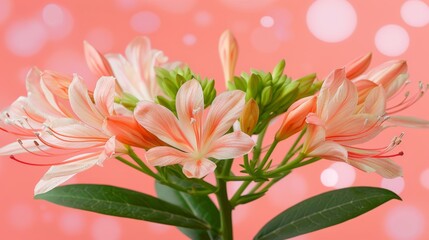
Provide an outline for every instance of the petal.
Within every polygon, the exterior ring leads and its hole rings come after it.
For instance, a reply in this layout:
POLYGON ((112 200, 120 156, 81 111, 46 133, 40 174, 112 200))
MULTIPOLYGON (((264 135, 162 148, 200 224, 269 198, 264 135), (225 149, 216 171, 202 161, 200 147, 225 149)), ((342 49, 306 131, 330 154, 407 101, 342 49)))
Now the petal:
POLYGON ((190 156, 186 153, 178 150, 174 148, 165 146, 161 146, 159 147, 155 147, 151 149, 146 152, 146 158, 149 164, 153 166, 164 166, 177 164, 186 162, 186 161, 190 160, 190 156))
POLYGON ((244 96, 245 96, 244 92, 238 90, 225 92, 216 97, 211 106, 205 122, 204 131, 204 135, 203 140, 204 144, 209 144, 217 139, 223 135, 231 128, 234 123, 239 117, 244 107, 245 101, 244 96))
POLYGON ((174 147, 187 152, 193 151, 193 147, 182 130, 178 121, 171 111, 164 107, 164 106, 146 101, 141 101, 137 106, 134 111, 134 115, 137 122, 143 126, 147 130, 153 134, 166 143, 174 147))
POLYGON ((310 156, 320 157, 325 159, 337 161, 346 161, 347 163, 348 154, 346 149, 340 145, 332 141, 325 141, 318 146, 309 153, 307 154, 310 156))
POLYGON ((369 53, 365 55, 356 59, 349 63, 345 66, 346 73, 346 77, 349 79, 352 79, 362 74, 369 66, 371 61, 372 55, 372 53, 369 53))
POLYGON ((196 149, 197 145, 197 141, 201 141, 202 124, 202 120, 204 108, 204 99, 203 92, 202 88, 200 84, 197 80, 190 80, 182 85, 177 93, 176 100, 176 108, 179 121, 182 129, 191 143, 196 149))
POLYGON ((219 40, 219 44, 218 49, 222 66, 222 67, 224 74, 224 79, 228 84, 228 81, 232 81, 233 80, 234 72, 238 56, 238 45, 236 40, 233 34, 229 30, 225 30, 222 34, 219 40))
MULTIPOLYGON (((98 161, 98 156, 94 156, 94 154, 87 154, 89 157, 80 161, 73 162, 51 167, 37 184, 35 188, 35 195, 47 192, 48 191, 63 183, 78 173, 88 169, 94 166, 98 161)), ((67 160, 66 161, 72 160, 81 157, 85 157, 84 155, 80 155, 67 160)))
POLYGON ((357 103, 358 99, 357 92, 355 85, 349 80, 345 79, 334 94, 329 99, 326 103, 325 101, 326 106, 323 106, 323 112, 321 112, 320 118, 326 122, 326 124, 330 124, 334 125, 338 123, 338 122, 342 122, 345 118, 355 113, 357 107, 357 103))
POLYGON ((212 172, 216 169, 216 164, 209 160, 204 158, 196 161, 194 160, 189 161, 185 162, 182 169, 184 174, 189 178, 202 178, 206 176, 208 174, 212 172))
POLYGON ((4 146, 0 148, 0 155, 5 156, 13 155, 18 154, 32 152, 39 152, 39 151, 48 149, 49 148, 45 145, 38 142, 40 144, 36 146, 35 141, 38 139, 25 139, 19 141, 13 142, 4 146))
POLYGON ((209 151, 206 156, 211 157, 218 159, 227 159, 240 157, 250 152, 255 144, 251 137, 244 133, 240 131, 235 131, 235 132, 227 134, 219 138, 214 144, 209 151))
POLYGON ((106 58, 95 49, 92 45, 85 41, 84 42, 84 49, 85 57, 87 64, 92 72, 98 75, 98 77, 107 76, 113 76, 113 72, 106 58))
MULTIPOLYGON (((303 146, 303 152, 306 153, 310 152, 313 149, 324 141, 325 141, 325 130, 323 126, 318 124, 316 125, 312 124, 308 124, 307 126, 306 137, 303 146)), ((317 124, 320 121, 316 121, 317 124)))
POLYGON ((94 100, 98 110, 105 116, 109 116, 113 114, 114 97, 115 93, 115 79, 112 77, 101 77, 97 82, 94 92, 94 100))
POLYGON ((372 114, 378 116, 382 116, 385 114, 386 108, 386 99, 385 92, 381 85, 377 87, 373 88, 369 93, 366 99, 365 99, 363 111, 365 113, 372 114))
POLYGON ((97 165, 102 166, 104 161, 110 158, 115 154, 116 146, 116 141, 115 136, 112 136, 106 143, 103 150, 99 155, 97 165))
POLYGON ((80 79, 76 74, 69 88, 70 104, 73 111, 82 121, 96 128, 98 128, 103 124, 104 118, 99 111, 98 111, 88 95, 88 91, 82 79, 80 79))
POLYGON ((380 175, 385 178, 392 178, 401 177, 402 175, 402 168, 397 164, 391 160, 389 159, 369 158, 365 158, 367 159, 350 159, 349 162, 351 165, 363 171, 368 172, 374 172, 374 171, 380 175))

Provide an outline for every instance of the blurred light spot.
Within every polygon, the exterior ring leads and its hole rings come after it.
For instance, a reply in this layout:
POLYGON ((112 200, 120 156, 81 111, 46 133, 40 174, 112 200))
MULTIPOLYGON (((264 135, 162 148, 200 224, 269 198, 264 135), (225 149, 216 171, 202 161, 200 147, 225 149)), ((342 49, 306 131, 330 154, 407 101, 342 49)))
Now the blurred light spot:
POLYGON ((145 33, 143 34, 151 33, 157 31, 160 27, 161 22, 159 16, 152 12, 144 11, 136 14, 132 16, 130 23, 132 28, 136 31, 140 33, 145 33))
POLYGON ((111 50, 113 46, 114 42, 114 37, 112 33, 112 32, 107 29, 103 28, 95 28, 88 32, 88 33, 85 38, 88 42, 94 46, 97 50, 103 53, 111 50))
POLYGON ((10 207, 8 216, 9 222, 13 227, 19 230, 24 230, 30 228, 34 221, 34 212, 30 205, 24 204, 17 204, 10 207))
POLYGON ((9 0, 0 0, 0 23, 5 20, 6 20, 9 15, 10 15, 11 11, 11 1, 9 0))
POLYGON ((74 212, 67 212, 61 215, 59 222, 59 226, 62 231, 68 235, 76 235, 80 234, 83 230, 84 226, 84 219, 81 214, 74 212))
POLYGON ((330 169, 333 169, 336 173, 338 177, 337 183, 332 187, 338 188, 341 188, 348 187, 352 186, 355 180, 356 173, 354 168, 348 164, 341 162, 335 162, 337 163, 333 163, 330 167, 330 169))
POLYGON ((46 27, 47 32, 50 39, 57 40, 61 39, 65 37, 72 31, 73 27, 73 18, 68 10, 56 4, 47 4, 42 11, 42 20, 46 27))
POLYGON ((194 16, 194 20, 196 24, 196 25, 201 26, 203 27, 208 26, 212 23, 213 19, 212 15, 209 12, 205 11, 198 11, 194 16))
POLYGON ((396 193, 396 194, 400 194, 404 189, 405 185, 405 183, 402 177, 396 177, 398 178, 391 179, 383 178, 381 182, 381 187, 384 188, 388 189, 396 193))
POLYGON ((277 183, 270 190, 267 194, 267 198, 273 206, 276 206, 283 209, 287 206, 290 206, 301 201, 305 198, 308 191, 308 185, 307 181, 304 176, 298 173, 293 172, 277 183))
POLYGON ((269 12, 269 14, 273 19, 274 23, 273 28, 275 32, 275 36, 281 41, 288 41, 291 37, 293 33, 292 30, 292 15, 288 9, 282 8, 278 8, 269 12))
POLYGON ((253 47, 257 50, 263 53, 271 53, 277 51, 280 47, 280 41, 276 38, 274 29, 268 28, 259 27, 259 28, 254 29, 252 33, 251 34, 251 42, 253 47))
POLYGON ((307 13, 307 25, 311 33, 320 40, 333 43, 342 41, 348 38, 355 30, 357 23, 357 16, 355 10, 351 4, 344 0, 316 0, 311 5, 307 13))
POLYGON ((121 235, 121 226, 120 226, 118 221, 115 219, 111 217, 98 217, 94 222, 92 226, 92 230, 91 232, 93 239, 98 240, 115 240, 120 239, 121 235))
POLYGON ((409 25, 415 27, 422 27, 428 24, 429 22, 429 7, 425 2, 418 0, 408 0, 410 1, 405 1, 402 6, 400 11, 402 19, 409 25))
POLYGON ((25 57, 31 56, 35 54, 41 50, 44 45, 46 41, 46 31, 43 25, 39 22, 32 20, 26 20, 24 21, 19 21, 11 24, 6 31, 5 35, 6 45, 9 50, 13 53, 18 56, 25 57))
POLYGON ((197 40, 196 36, 192 34, 186 34, 182 37, 184 38, 182 39, 184 44, 188 46, 190 46, 195 45, 195 44, 197 40))
POLYGON ((327 187, 333 187, 338 183, 339 177, 337 171, 331 168, 326 168, 321 174, 320 178, 323 185, 327 187))
POLYGON ((235 10, 248 11, 260 10, 260 8, 267 7, 279 0, 231 0, 221 0, 222 4, 223 4, 228 7, 235 9, 235 10))
POLYGON ((409 38, 408 34, 405 29, 398 25, 390 24, 391 25, 386 25, 380 28, 377 32, 375 36, 375 44, 377 49, 383 54, 387 56, 398 56, 404 53, 407 49, 409 45, 409 38))
POLYGON ((411 206, 400 205, 389 212, 386 217, 386 221, 385 226, 387 234, 393 239, 402 240, 415 239, 419 239, 422 235, 425 229, 425 221, 424 216, 419 209, 411 206))
POLYGON ((54 4, 48 4, 43 8, 42 15, 44 23, 50 26, 59 26, 63 23, 64 19, 63 11, 62 10, 58 5, 54 4))
POLYGON ((421 173, 420 178, 420 182, 424 188, 429 189, 429 169, 426 169, 421 173))
POLYGON ((274 24, 274 19, 270 16, 264 16, 260 19, 260 23, 262 27, 269 28, 273 26, 274 24))

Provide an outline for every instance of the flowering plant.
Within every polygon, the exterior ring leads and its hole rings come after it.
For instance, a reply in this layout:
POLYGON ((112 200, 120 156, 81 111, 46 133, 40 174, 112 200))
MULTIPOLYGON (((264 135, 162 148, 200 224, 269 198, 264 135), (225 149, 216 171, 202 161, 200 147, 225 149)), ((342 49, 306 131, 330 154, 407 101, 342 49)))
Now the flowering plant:
MULTIPOLYGON (((423 96, 426 87, 420 82, 417 93, 413 94, 407 91, 402 99, 397 98, 409 85, 406 61, 390 61, 367 72, 371 58, 370 53, 334 71, 321 81, 313 74, 294 79, 284 74, 285 62, 281 60, 272 72, 255 71, 235 76, 235 67, 238 55, 238 46, 232 34, 228 30, 220 37, 219 50, 227 91, 217 94, 214 80, 200 77, 180 62, 168 62, 162 51, 152 49, 148 38, 138 37, 128 45, 124 56, 119 54, 102 54, 88 43, 84 43, 85 56, 90 69, 99 78, 93 91, 89 90, 79 75, 70 76, 47 70, 31 69, 27 76, 27 96, 18 98, 1 116, 1 128, 4 132, 18 136, 18 140, 0 148, 0 153, 18 162, 35 166, 51 166, 35 187, 35 198, 70 207, 111 215, 161 223, 176 226, 191 239, 233 239, 232 212, 236 207, 259 199, 275 184, 296 169, 321 160, 342 161, 366 172, 375 172, 386 178, 402 177, 401 167, 390 159, 404 154, 394 149, 401 141, 402 133, 382 147, 368 148, 361 145, 374 138, 385 129, 398 126, 411 127, 429 127, 429 121, 397 114, 410 106, 423 96), (81 184, 59 186, 78 173, 110 160, 115 159, 153 178, 156 184, 157 197, 127 189, 107 185, 81 184), (281 160, 272 159, 272 154, 282 141, 291 138, 295 140, 281 160), (282 121, 273 139, 263 139, 275 118, 282 121), (227 182, 238 181, 242 185, 234 192, 227 192, 227 182), (39 156, 38 161, 28 161, 16 156, 23 153, 39 156), (45 160, 54 155, 66 158, 59 163, 45 160), (240 172, 232 172, 232 164, 238 164, 240 172), (216 195, 216 205, 209 195, 216 195), (211 174, 216 181, 208 180, 211 174)), ((360 215, 392 199, 401 199, 395 194, 385 189, 369 187, 350 187, 317 195, 285 210, 262 227, 254 239, 285 239, 335 225, 360 215)))

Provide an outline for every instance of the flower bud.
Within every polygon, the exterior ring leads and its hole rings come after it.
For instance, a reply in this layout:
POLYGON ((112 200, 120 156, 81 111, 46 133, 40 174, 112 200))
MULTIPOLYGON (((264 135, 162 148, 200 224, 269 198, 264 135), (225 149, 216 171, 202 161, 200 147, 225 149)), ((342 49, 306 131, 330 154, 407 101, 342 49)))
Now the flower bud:
POLYGON ((249 135, 252 135, 254 129, 258 122, 259 114, 259 108, 257 103, 254 99, 250 99, 246 104, 242 112, 240 119, 240 125, 241 131, 249 135))
POLYGON ((365 72, 369 66, 371 61, 372 55, 372 53, 368 53, 368 54, 356 59, 349 63, 345 65, 346 76, 348 79, 352 79, 355 78, 365 72))
POLYGON ((310 96, 299 100, 293 104, 291 106, 285 114, 283 122, 280 128, 276 134, 276 140, 281 141, 289 137, 302 130, 305 124, 306 117, 309 113, 314 111, 316 107, 317 98, 314 96, 310 96))
POLYGON ((395 61, 390 61, 383 64, 371 70, 366 77, 366 79, 370 80, 381 86, 386 90, 386 95, 388 98, 391 96, 404 84, 408 77, 407 72, 407 65, 406 61, 400 60, 395 61))
POLYGON ((225 79, 226 83, 226 87, 228 82, 233 80, 235 67, 236 65, 238 54, 238 45, 236 40, 232 33, 228 30, 225 30, 227 31, 224 31, 220 38, 219 42, 219 46, 218 48, 225 79))
POLYGON ((116 136, 116 139, 122 143, 132 146, 147 149, 157 146, 164 145, 162 141, 142 127, 133 117, 125 116, 109 116, 106 120, 106 127, 112 134, 116 136))

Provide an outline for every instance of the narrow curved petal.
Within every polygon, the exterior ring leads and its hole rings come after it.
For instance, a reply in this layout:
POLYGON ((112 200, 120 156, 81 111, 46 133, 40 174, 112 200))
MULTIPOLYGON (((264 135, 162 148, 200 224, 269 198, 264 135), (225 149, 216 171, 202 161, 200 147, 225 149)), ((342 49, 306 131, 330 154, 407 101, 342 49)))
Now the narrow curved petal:
POLYGON ((349 79, 353 79, 353 78, 357 77, 366 71, 370 64, 372 56, 372 53, 369 53, 365 55, 356 59, 349 63, 345 66, 346 73, 346 77, 349 79))
POLYGON ((84 41, 84 49, 85 57, 87 64, 92 72, 98 75, 98 77, 107 76, 113 76, 113 72, 106 58, 99 52, 90 44, 88 42, 84 41))
POLYGON ((355 85, 349 80, 345 79, 332 96, 323 108, 325 110, 321 114, 321 119, 325 121, 328 124, 334 125, 338 122, 344 121, 344 118, 348 117, 353 114, 354 114, 356 109, 358 100, 357 91, 355 85))
MULTIPOLYGON (((68 163, 61 165, 51 167, 42 178, 36 185, 35 190, 35 195, 39 194, 44 193, 54 188, 68 180, 76 174, 86 170, 96 165, 98 160, 98 156, 91 154, 89 158, 74 162, 68 163)), ((66 161, 74 159, 67 159, 66 161)), ((81 157, 80 155, 75 157, 81 157)))
POLYGON ((402 175, 402 168, 397 164, 391 160, 390 159, 370 158, 367 158, 363 159, 353 159, 349 160, 349 164, 363 171, 368 172, 375 172, 385 178, 390 178, 388 179, 399 177, 403 176, 402 175))
POLYGON ((204 158, 198 160, 197 161, 193 160, 185 162, 183 166, 183 172, 187 177, 192 178, 202 178, 211 173, 216 169, 216 164, 209 160, 204 158))
POLYGON ((189 154, 178 150, 171 147, 163 146, 159 146, 161 147, 155 147, 151 149, 146 152, 146 158, 149 164, 153 166, 163 166, 172 165, 176 164, 183 163, 190 160, 190 158, 189 154))
POLYGON ((73 111, 78 117, 82 121, 96 128, 98 128, 103 124, 104 118, 101 114, 96 108, 89 96, 88 91, 82 79, 81 80, 78 76, 74 76, 74 78, 69 88, 70 104, 73 111))
POLYGON ((336 143, 331 141, 325 141, 315 148, 307 155, 311 156, 320 157, 325 159, 337 161, 343 161, 347 162, 348 157, 348 153, 346 149, 339 144, 336 143))
POLYGON ((250 152, 255 144, 251 137, 244 133, 240 131, 235 131, 235 132, 227 134, 219 138, 206 155, 208 157, 219 159, 227 159, 240 157, 250 152))
POLYGON ((244 92, 237 90, 225 92, 216 97, 211 106, 208 114, 206 120, 204 128, 204 135, 203 139, 204 143, 209 144, 217 139, 227 132, 231 128, 234 123, 239 117, 244 107, 245 101, 244 96, 245 96, 244 92))
POLYGON ((112 136, 106 143, 103 149, 98 158, 97 165, 102 166, 104 161, 110 158, 115 154, 116 146, 116 140, 115 136, 112 136))
POLYGON ((137 106, 134 111, 134 115, 137 122, 150 132, 166 143, 174 147, 184 151, 194 151, 191 143, 187 138, 185 134, 182 130, 180 125, 177 119, 170 110, 160 105, 145 101, 141 101, 137 106))
POLYGON ((113 114, 114 97, 115 93, 115 79, 112 77, 101 77, 97 82, 94 92, 94 99, 97 109, 105 116, 109 116, 113 114))
POLYGON ((368 95, 364 103, 363 113, 374 114, 372 115, 378 116, 382 116, 385 114, 386 104, 386 99, 385 92, 382 86, 378 86, 371 90, 368 95))
POLYGON ((204 107, 204 99, 203 92, 202 88, 200 84, 197 80, 190 80, 181 86, 177 93, 176 102, 176 108, 179 122, 182 129, 191 143, 196 150, 197 144, 201 141, 202 127, 202 122, 204 107))

